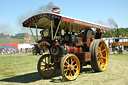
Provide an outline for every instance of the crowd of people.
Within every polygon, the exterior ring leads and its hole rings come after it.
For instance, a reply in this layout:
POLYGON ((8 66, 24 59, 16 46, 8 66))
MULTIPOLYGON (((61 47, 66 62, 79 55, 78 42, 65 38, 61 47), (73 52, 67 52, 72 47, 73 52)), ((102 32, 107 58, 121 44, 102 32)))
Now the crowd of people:
POLYGON ((13 48, 9 48, 5 49, 4 48, 0 48, 0 55, 6 54, 10 54, 23 53, 31 53, 31 49, 29 48, 27 48, 23 49, 25 48, 18 50, 13 48))
POLYGON ((17 50, 13 48, 3 49, 5 48, 0 48, 0 54, 13 54, 17 53, 17 50))
POLYGON ((118 43, 120 44, 118 45, 113 48, 112 47, 111 43, 110 45, 109 43, 109 48, 108 49, 109 53, 119 54, 123 54, 124 48, 123 44, 118 43))

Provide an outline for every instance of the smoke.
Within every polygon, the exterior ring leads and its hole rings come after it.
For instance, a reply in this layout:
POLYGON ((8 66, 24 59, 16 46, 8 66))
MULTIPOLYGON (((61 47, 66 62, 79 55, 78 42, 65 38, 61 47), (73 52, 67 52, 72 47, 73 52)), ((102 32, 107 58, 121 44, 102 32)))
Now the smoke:
POLYGON ((100 20, 99 19, 96 23, 103 25, 107 25, 107 24, 100 20))
POLYGON ((111 18, 108 19, 108 23, 112 28, 112 26, 118 28, 118 26, 116 22, 111 18))
POLYGON ((7 35, 8 34, 12 34, 13 33, 12 29, 11 29, 9 24, 5 23, 1 23, 3 24, 0 24, 0 29, 1 31, 0 32, 6 34, 7 35), (11 31, 10 32, 10 30, 11 30, 11 31))
POLYGON ((96 23, 103 25, 105 25, 111 28, 118 28, 118 26, 116 22, 111 18, 108 18, 107 22, 104 22, 100 20, 99 19, 96 23))
POLYGON ((51 2, 46 5, 42 5, 35 11, 36 15, 38 13, 51 12, 52 8, 56 7, 58 7, 54 5, 53 2, 51 2))
POLYGON ((42 5, 38 7, 39 8, 33 11, 32 10, 28 11, 28 13, 22 15, 17 17, 18 25, 19 25, 21 29, 20 28, 20 32, 25 32, 29 33, 30 32, 29 29, 24 28, 26 29, 24 29, 22 25, 23 21, 24 21, 30 17, 34 15, 42 13, 46 13, 51 12, 52 8, 56 7, 58 7, 54 5, 53 2, 49 2, 47 5, 43 5, 42 3, 42 5))

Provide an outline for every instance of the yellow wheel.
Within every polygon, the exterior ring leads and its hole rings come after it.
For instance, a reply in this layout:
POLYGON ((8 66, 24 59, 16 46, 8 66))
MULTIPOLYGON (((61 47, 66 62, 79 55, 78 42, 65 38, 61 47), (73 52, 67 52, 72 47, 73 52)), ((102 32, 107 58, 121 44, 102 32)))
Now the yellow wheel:
POLYGON ((61 72, 62 76, 64 80, 75 80, 77 77, 80 71, 80 63, 78 58, 76 58, 78 57, 73 54, 69 54, 65 55, 62 59, 60 64, 61 72))
POLYGON ((56 71, 56 69, 55 64, 51 62, 51 58, 50 54, 46 54, 44 55, 39 59, 37 68, 38 70, 38 71, 43 78, 48 78, 52 76, 56 71))
POLYGON ((104 41, 99 39, 98 40, 94 40, 92 43, 90 48, 92 49, 90 49, 91 55, 91 65, 93 70, 97 72, 101 72, 105 70, 106 70, 108 63, 108 52, 107 47, 104 41))

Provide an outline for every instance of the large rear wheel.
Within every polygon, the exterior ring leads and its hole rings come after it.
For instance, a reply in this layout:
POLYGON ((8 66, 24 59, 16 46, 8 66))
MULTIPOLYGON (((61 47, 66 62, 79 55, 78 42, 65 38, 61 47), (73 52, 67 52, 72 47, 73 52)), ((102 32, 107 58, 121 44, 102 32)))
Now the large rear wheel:
POLYGON ((43 78, 48 78, 52 76, 56 71, 56 69, 55 64, 51 62, 51 55, 50 54, 46 54, 44 55, 39 59, 37 67, 38 71, 43 78))
POLYGON ((80 63, 78 58, 76 58, 78 57, 73 54, 68 54, 66 55, 62 58, 60 66, 61 70, 61 73, 64 80, 75 80, 77 77, 80 71, 80 63))
POLYGON ((108 63, 108 52, 107 47, 104 41, 99 39, 98 40, 94 40, 91 44, 90 48, 91 56, 91 65, 93 70, 97 72, 101 72, 105 70, 106 70, 108 63))

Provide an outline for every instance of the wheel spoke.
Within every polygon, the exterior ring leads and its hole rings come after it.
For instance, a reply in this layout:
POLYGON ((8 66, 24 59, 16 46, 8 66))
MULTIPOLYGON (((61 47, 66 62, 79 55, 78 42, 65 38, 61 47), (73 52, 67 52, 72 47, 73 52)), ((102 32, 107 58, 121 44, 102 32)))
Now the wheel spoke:
POLYGON ((77 68, 74 68, 74 70, 77 70, 77 68))
POLYGON ((66 76, 68 72, 69 71, 65 71, 66 76))
POLYGON ((102 43, 100 46, 101 49, 102 45, 102 43))
POLYGON ((40 65, 40 67, 44 67, 46 65, 40 65))
POLYGON ((73 73, 75 76, 75 72, 73 68, 73 73))
POLYGON ((73 65, 74 61, 73 62, 72 60, 71 65, 73 65))
POLYGON ((101 58, 106 60, 106 57, 103 57, 101 58))
POLYGON ((72 63, 72 57, 71 59, 71 65, 72 63))
POLYGON ((99 52, 101 50, 99 46, 98 48, 99 52))
POLYGON ((97 50, 97 54, 101 53, 99 52, 101 51, 97 50))
MULTIPOLYGON (((72 77, 72 73, 71 73, 71 77, 72 77)), ((71 72, 71 71, 70 71, 71 72)))
POLYGON ((69 62, 68 61, 64 61, 68 64, 69 66, 69 62))
POLYGON ((105 49, 104 49, 100 52, 102 53, 103 52, 107 50, 105 49))
POLYGON ((46 57, 45 60, 46 65, 47 64, 46 61, 46 57))
POLYGON ((68 71, 70 69, 66 68, 68 69, 64 69, 64 71, 68 71))
POLYGON ((70 76, 72 76, 71 71, 70 69, 69 77, 70 76))
POLYGON ((41 63, 42 61, 45 65, 47 63, 42 60, 41 63))
POLYGON ((45 71, 46 68, 44 68, 40 71, 45 71))
POLYGON ((75 64, 74 67, 78 65, 76 64, 75 64))
POLYGON ((54 63, 53 65, 50 66, 53 67, 54 67, 54 63))
POLYGON ((47 61, 46 61, 49 65, 49 57, 47 57, 47 61))
POLYGON ((48 76, 48 72, 49 70, 46 71, 46 72, 48 76))
POLYGON ((67 67, 65 64, 64 67, 67 67))

